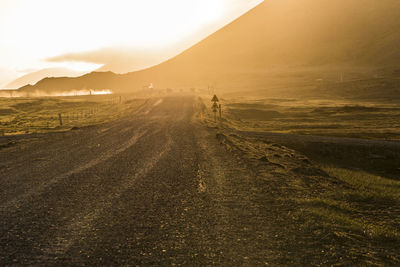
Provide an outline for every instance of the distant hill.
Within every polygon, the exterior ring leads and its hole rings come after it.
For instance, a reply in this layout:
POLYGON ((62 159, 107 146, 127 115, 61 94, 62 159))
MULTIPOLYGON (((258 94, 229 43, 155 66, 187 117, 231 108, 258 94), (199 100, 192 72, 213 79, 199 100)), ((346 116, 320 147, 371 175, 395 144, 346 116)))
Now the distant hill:
POLYGON ((7 88, 15 88, 13 89, 19 88, 28 84, 34 85, 36 83, 44 78, 49 77, 75 77, 84 74, 84 72, 79 72, 64 68, 47 68, 38 71, 32 72, 22 76, 15 80, 5 86, 7 88))
POLYGON ((59 90, 87 88, 96 89, 112 89, 116 91, 132 91, 141 89, 143 85, 152 83, 157 87, 206 87, 209 83, 224 90, 235 89, 257 89, 268 88, 276 80, 289 82, 287 75, 295 76, 304 73, 303 79, 314 80, 321 77, 323 72, 337 73, 341 71, 348 73, 363 71, 373 72, 378 69, 393 69, 400 68, 400 0, 338 0, 332 1, 310 0, 270 0, 264 2, 238 19, 179 55, 161 64, 145 70, 119 75, 111 73, 91 73, 78 78, 61 78, 45 79, 32 86, 21 88, 23 90, 59 90))
POLYGON ((116 74, 111 72, 92 72, 79 77, 63 77, 55 78, 57 77, 45 78, 43 79, 33 86, 31 85, 27 85, 19 89, 22 90, 31 90, 33 89, 48 92, 55 90, 62 92, 69 90, 91 89, 95 88, 98 89, 102 89, 115 88, 114 86, 120 82, 121 75, 116 74))

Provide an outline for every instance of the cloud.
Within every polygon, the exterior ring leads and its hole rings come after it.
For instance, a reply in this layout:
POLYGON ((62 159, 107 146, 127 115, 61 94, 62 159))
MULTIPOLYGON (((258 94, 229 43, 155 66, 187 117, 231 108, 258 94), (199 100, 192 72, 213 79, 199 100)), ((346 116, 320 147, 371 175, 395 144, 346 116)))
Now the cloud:
POLYGON ((82 62, 100 64, 104 65, 98 70, 103 71, 111 71, 119 73, 123 73, 143 69, 162 62, 172 56, 173 56, 173 52, 144 49, 131 48, 127 47, 111 47, 92 51, 73 53, 68 53, 46 59, 49 62, 82 62))
POLYGON ((116 47, 108 47, 84 52, 72 53, 68 53, 46 59, 50 62, 80 62, 100 64, 104 65, 97 70, 104 71, 111 71, 119 73, 129 72, 147 68, 160 63, 182 52, 213 33, 245 12, 250 8, 262 2, 262 0, 219 0, 222 4, 230 7, 229 11, 224 12, 227 13, 219 19, 217 23, 205 24, 200 28, 195 31, 187 33, 185 38, 179 39, 174 42, 167 45, 157 46, 146 45, 146 47, 141 48, 124 46, 116 47))

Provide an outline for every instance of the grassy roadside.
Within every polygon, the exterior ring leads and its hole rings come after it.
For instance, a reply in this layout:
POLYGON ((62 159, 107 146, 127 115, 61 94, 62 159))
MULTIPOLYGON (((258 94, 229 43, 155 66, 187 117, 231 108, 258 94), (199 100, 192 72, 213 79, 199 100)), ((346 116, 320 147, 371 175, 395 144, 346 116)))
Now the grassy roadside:
MULTIPOLYGON (((273 174, 274 178, 256 178, 260 179, 276 179, 273 190, 280 190, 281 201, 289 203, 287 208, 292 210, 292 218, 287 218, 290 222, 287 228, 288 236, 283 249, 307 258, 312 252, 316 262, 326 254, 331 256, 330 264, 383 266, 400 264, 400 180, 395 177, 398 153, 389 149, 382 151, 377 147, 349 144, 312 142, 308 143, 301 140, 279 138, 275 139, 250 137, 243 133, 238 136, 237 130, 252 132, 269 130, 260 126, 265 122, 258 120, 252 115, 245 119, 237 108, 233 113, 227 104, 231 101, 223 100, 226 106, 222 122, 214 123, 209 101, 202 100, 205 106, 199 118, 209 127, 218 127, 220 131, 239 152, 241 158, 246 157, 254 170, 259 169, 258 173, 273 174), (310 161, 311 166, 302 165, 303 160, 310 161), (302 172, 295 172, 296 168, 302 172), (300 250, 306 255, 301 255, 300 250), (296 244, 302 244, 301 248, 296 244)), ((369 140, 376 133, 380 139, 386 139, 385 129, 387 121, 379 122, 381 116, 369 118, 370 124, 358 125, 359 120, 353 120, 353 128, 368 126, 372 134, 368 135, 369 140)), ((349 128, 338 129, 342 132, 337 135, 328 128, 325 136, 353 137, 345 133, 349 128)), ((262 118, 271 123, 279 130, 279 120, 267 119, 267 114, 263 113, 262 118)), ((300 116, 297 121, 292 121, 290 126, 302 125, 300 116)), ((259 104, 258 109, 265 109, 265 104, 259 104)), ((329 117, 325 117, 325 124, 330 124, 329 117)), ((349 112, 355 112, 351 107, 349 112)), ((309 263, 309 259, 304 261, 309 263)))
POLYGON ((390 179, 367 173, 368 172, 351 170, 329 166, 322 167, 328 174, 341 180, 349 185, 356 190, 353 194, 347 196, 350 201, 357 201, 368 202, 374 204, 390 204, 395 203, 400 204, 400 181, 390 179))
POLYGON ((333 229, 337 229, 341 228, 341 232, 338 230, 334 231, 336 235, 345 235, 350 233, 373 240, 379 241, 381 244, 394 242, 400 245, 400 181, 393 180, 374 175, 361 171, 356 171, 330 166, 322 166, 322 169, 330 176, 337 179, 347 185, 347 189, 339 191, 332 191, 326 194, 314 198, 300 199, 295 199, 307 214, 316 218, 326 227, 333 229))
POLYGON ((144 103, 145 99, 134 98, 133 96, 98 95, 94 96, 56 97, 30 98, 0 98, 0 135, 11 135, 31 133, 40 133, 54 131, 62 131, 105 122, 116 119, 131 111, 136 109, 144 103), (60 125, 59 115, 61 113, 62 125, 60 125))

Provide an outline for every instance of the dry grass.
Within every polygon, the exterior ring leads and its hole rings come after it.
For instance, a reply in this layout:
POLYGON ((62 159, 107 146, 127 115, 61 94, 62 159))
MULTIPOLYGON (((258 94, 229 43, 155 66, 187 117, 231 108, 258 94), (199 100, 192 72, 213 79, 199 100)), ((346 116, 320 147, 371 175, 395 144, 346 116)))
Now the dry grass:
POLYGON ((374 175, 361 171, 349 170, 330 166, 326 166, 321 168, 331 176, 345 183, 349 188, 339 191, 332 192, 314 198, 302 199, 296 199, 302 208, 302 213, 315 218, 327 229, 332 229, 336 235, 341 236, 351 235, 356 236, 361 240, 368 240, 376 242, 382 246, 386 245, 392 245, 400 242, 400 181, 393 180, 374 175))
POLYGON ((355 191, 348 195, 349 200, 358 201, 363 201, 371 203, 381 203, 394 204, 396 203, 400 205, 400 181, 391 179, 389 179, 362 171, 349 170, 347 169, 330 166, 328 167, 322 167, 330 176, 335 177, 349 184, 355 191))
POLYGON ((240 129, 245 129, 255 131, 265 131, 283 133, 289 133, 307 135, 313 135, 347 137, 373 139, 396 139, 400 140, 400 106, 396 104, 387 104, 366 102, 337 100, 305 99, 288 98, 284 99, 270 98, 253 100, 244 98, 236 98, 222 101, 224 116, 232 125, 231 126, 240 129))
MULTIPOLYGON (((400 241, 400 181, 386 178, 368 173, 363 171, 350 170, 331 166, 322 167, 329 175, 338 179, 346 183, 350 186, 351 190, 347 190, 343 192, 338 192, 338 197, 342 200, 337 204, 342 205, 345 203, 352 207, 351 212, 352 217, 350 216, 345 217, 349 227, 355 230, 361 231, 367 234, 377 238, 400 241)), ((334 220, 337 214, 331 213, 334 220)))
POLYGON ((121 117, 129 111, 138 107, 144 103, 144 99, 135 99, 127 96, 121 97, 112 95, 100 95, 98 96, 55 97, 35 98, 0 98, 0 134, 8 135, 67 130, 76 127, 81 127, 106 122, 121 117), (62 125, 60 125, 59 114, 61 114, 62 120, 62 125))

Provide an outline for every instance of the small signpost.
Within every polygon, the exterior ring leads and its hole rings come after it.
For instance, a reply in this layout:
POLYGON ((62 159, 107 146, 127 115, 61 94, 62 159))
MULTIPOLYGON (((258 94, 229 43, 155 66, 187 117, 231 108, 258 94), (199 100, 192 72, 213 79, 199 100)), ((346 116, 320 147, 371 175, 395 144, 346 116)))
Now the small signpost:
POLYGON ((219 108, 220 121, 221 119, 221 107, 220 103, 218 106, 217 102, 219 102, 218 96, 214 95, 211 101, 213 102, 212 109, 214 113, 214 120, 216 123, 217 117, 217 111, 219 108))

